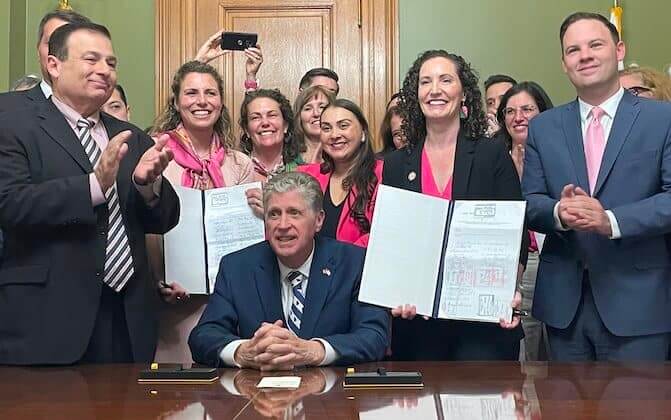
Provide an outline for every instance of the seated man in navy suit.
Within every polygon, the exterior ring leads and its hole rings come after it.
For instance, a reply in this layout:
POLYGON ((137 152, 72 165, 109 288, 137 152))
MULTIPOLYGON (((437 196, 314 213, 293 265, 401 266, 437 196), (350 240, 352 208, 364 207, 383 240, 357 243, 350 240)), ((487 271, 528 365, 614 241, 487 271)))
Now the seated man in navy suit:
POLYGON ((285 173, 272 178, 264 187, 263 198, 266 236, 268 240, 222 258, 214 292, 199 322, 190 335, 189 343, 194 361, 213 366, 234 366, 267 370, 286 370, 294 367, 360 363, 382 359, 388 343, 389 319, 385 310, 357 302, 365 251, 359 247, 315 236, 321 228, 324 218, 321 189, 317 181, 309 175, 301 173, 285 173))

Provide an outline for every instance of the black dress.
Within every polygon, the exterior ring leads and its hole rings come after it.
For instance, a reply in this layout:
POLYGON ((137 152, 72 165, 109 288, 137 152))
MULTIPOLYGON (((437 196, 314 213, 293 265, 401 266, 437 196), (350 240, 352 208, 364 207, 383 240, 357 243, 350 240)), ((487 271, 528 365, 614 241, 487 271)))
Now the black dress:
MULTIPOLYGON (((392 331, 392 360, 517 360, 519 356, 519 344, 523 334, 521 325, 512 330, 503 329, 498 324, 478 322, 429 319, 428 321, 418 316, 412 321, 394 317, 392 331)), ((523 200, 518 176, 504 143, 489 139, 468 139, 460 133, 457 142, 453 175, 452 199, 523 200)), ((414 148, 397 150, 386 157, 382 183, 388 185, 421 193, 421 157, 424 145, 422 140, 414 148)), ((526 264, 529 236, 523 235, 520 262, 526 264)))
POLYGON ((329 182, 324 193, 323 206, 325 214, 325 218, 320 232, 322 236, 336 239, 337 230, 339 222, 344 206, 345 201, 344 199, 339 205, 335 205, 331 199, 330 188, 330 182, 329 182))

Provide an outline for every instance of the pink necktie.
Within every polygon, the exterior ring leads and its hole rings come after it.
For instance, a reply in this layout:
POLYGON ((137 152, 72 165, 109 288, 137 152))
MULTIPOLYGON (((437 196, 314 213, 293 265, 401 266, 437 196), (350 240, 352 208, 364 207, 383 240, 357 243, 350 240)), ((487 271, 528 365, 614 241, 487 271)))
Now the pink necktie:
POLYGON ((594 196, 594 192, 605 147, 605 138, 603 126, 601 124, 600 119, 604 112, 601 108, 595 107, 591 109, 592 120, 587 128, 584 146, 589 184, 590 190, 590 194, 594 196))

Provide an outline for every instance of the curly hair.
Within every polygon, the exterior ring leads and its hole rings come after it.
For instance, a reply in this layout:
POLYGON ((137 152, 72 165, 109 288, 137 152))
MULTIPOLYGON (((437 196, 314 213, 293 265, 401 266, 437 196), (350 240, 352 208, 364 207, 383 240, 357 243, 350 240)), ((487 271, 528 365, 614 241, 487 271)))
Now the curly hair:
POLYGON ((512 148, 512 138, 506 127, 504 111, 507 107, 510 98, 520 93, 524 92, 533 98, 539 113, 541 113, 549 109, 553 108, 553 104, 549 96, 545 91, 538 83, 531 81, 525 81, 514 85, 502 96, 500 104, 497 110, 497 118, 502 135, 509 150, 512 148))
MULTIPOLYGON (((352 203, 352 195, 348 194, 347 199, 350 206, 349 216, 356 222, 360 230, 366 233, 370 232, 371 221, 366 216, 366 211, 373 205, 372 198, 376 187, 379 182, 375 174, 376 157, 372 147, 373 140, 368 123, 361 109, 350 100, 337 98, 323 110, 322 115, 330 108, 342 108, 352 113, 360 124, 365 141, 360 142, 352 161, 350 173, 342 180, 344 190, 351 191, 352 186, 356 188, 357 194, 352 203)), ((324 152, 324 161, 320 167, 320 172, 324 174, 331 172, 336 168, 333 160, 328 154, 324 152)))
POLYGON ((465 98, 464 104, 468 111, 466 117, 461 119, 461 128, 467 137, 473 139, 482 137, 486 128, 486 119, 483 111, 482 96, 478 86, 478 74, 461 56, 442 50, 429 50, 420 54, 407 73, 400 91, 399 108, 404 121, 403 128, 408 144, 408 153, 419 142, 423 141, 427 134, 425 117, 421 109, 418 96, 419 78, 420 69, 425 62, 432 58, 441 57, 448 59, 455 65, 465 98))
POLYGON ((256 99, 261 98, 269 98, 276 102, 279 106, 282 117, 287 126, 287 132, 284 137, 282 151, 283 163, 286 165, 296 160, 300 153, 300 148, 294 136, 294 118, 291 105, 286 97, 277 89, 258 89, 258 90, 247 92, 241 105, 239 121, 238 122, 241 129, 240 140, 240 149, 249 156, 252 152, 253 148, 253 143, 251 138, 247 133, 249 118, 248 106, 256 99))
POLYGON ((223 102, 223 80, 215 68, 199 61, 191 61, 182 65, 175 73, 171 86, 171 94, 163 111, 156 117, 151 130, 152 134, 160 133, 173 130, 181 123, 181 117, 179 112, 176 107, 176 103, 179 99, 181 88, 181 84, 188 74, 194 73, 209 74, 215 81, 218 88, 219 94, 222 99, 220 116, 216 121, 213 127, 214 131, 219 137, 223 147, 227 150, 233 150, 235 145, 232 130, 232 121, 228 110, 223 102))
POLYGON ((671 78, 664 74, 654 69, 646 67, 629 67, 619 72, 619 76, 636 75, 640 77, 645 87, 651 89, 654 99, 665 101, 671 101, 671 78))
POLYGON ((327 103, 330 104, 335 100, 335 95, 330 91, 322 86, 316 85, 305 89, 299 94, 294 103, 294 136, 298 144, 299 150, 302 153, 307 150, 305 137, 306 137, 305 131, 303 130, 301 118, 301 110, 310 101, 322 95, 327 99, 327 103))

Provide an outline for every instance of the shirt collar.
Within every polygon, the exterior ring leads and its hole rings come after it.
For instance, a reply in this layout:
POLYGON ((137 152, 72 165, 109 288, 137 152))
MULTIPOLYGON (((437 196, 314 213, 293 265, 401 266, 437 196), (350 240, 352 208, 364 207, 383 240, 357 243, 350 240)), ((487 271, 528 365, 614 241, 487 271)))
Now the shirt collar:
POLYGON ((47 99, 51 97, 52 95, 52 89, 50 85, 43 79, 40 83, 40 88, 42 91, 44 95, 47 99))
MULTIPOLYGON (((76 127, 79 119, 84 118, 76 111, 68 105, 58 99, 55 95, 51 95, 51 99, 54 104, 64 116, 68 122, 71 126, 76 127)), ((95 113, 85 118, 93 122, 93 126, 98 124, 100 120, 100 112, 96 111, 95 113)))
POLYGON ((315 249, 316 244, 313 240, 313 247, 312 251, 304 263, 297 269, 293 269, 286 266, 278 259, 277 260, 280 272, 280 279, 283 281, 291 271, 299 271, 305 278, 309 278, 310 270, 315 249))
MULTIPOLYGON (((597 106, 604 111, 606 115, 612 119, 614 118, 616 112, 620 102, 624 94, 624 90, 621 86, 617 92, 597 106)), ((582 99, 578 98, 579 105, 580 109, 580 114, 582 123, 585 123, 590 115, 591 110, 595 107, 586 103, 582 99)))

